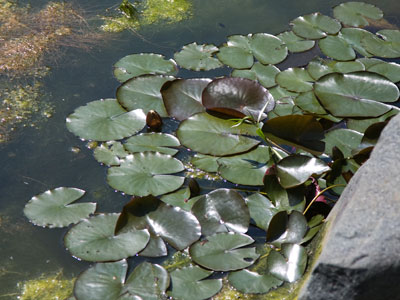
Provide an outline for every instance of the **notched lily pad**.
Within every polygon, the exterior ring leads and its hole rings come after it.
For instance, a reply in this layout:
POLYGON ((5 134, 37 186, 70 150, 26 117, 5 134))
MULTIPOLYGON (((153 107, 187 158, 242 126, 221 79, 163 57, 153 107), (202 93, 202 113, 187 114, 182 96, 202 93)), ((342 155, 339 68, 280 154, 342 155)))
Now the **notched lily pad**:
POLYGON ((313 13, 305 16, 301 16, 291 21, 292 31, 297 35, 303 38, 308 39, 320 39, 327 36, 328 34, 333 35, 339 32, 341 28, 341 24, 336 20, 324 15, 317 13, 313 13))
POLYGON ((400 57, 400 30, 380 30, 374 35, 369 35, 364 38, 361 42, 367 51, 376 56, 387 58, 396 58, 400 57))
POLYGON ((70 204, 80 198, 84 195, 85 191, 75 188, 60 187, 55 189, 47 191, 31 198, 25 206, 24 211, 25 216, 34 224, 40 226, 44 226, 52 228, 57 227, 64 227, 76 223, 94 213, 96 209, 96 203, 84 203, 70 204))
POLYGON ((311 91, 313 87, 314 80, 305 69, 301 68, 290 68, 277 74, 276 78, 276 82, 282 87, 290 91, 297 92, 302 92, 311 91))
POLYGON ((286 58, 288 54, 288 50, 284 42, 276 36, 265 33, 258 33, 252 35, 250 41, 250 46, 254 56, 259 61, 263 64, 277 64, 281 62, 286 58))
POLYGON ((368 19, 378 20, 383 17, 383 12, 377 7, 371 4, 366 3, 362 2, 346 2, 334 7, 333 10, 334 17, 339 20, 345 25, 356 27, 361 27, 369 25, 368 19))
POLYGON ((143 152, 148 151, 157 152, 173 156, 179 151, 171 147, 179 147, 180 145, 179 140, 174 136, 170 134, 160 133, 143 133, 129 138, 124 144, 125 149, 131 153, 143 152))
POLYGON ((175 53, 174 57, 177 63, 182 67, 188 69, 197 71, 204 70, 206 71, 221 67, 222 65, 218 59, 213 57, 213 56, 219 49, 215 46, 211 44, 207 45, 206 44, 200 45, 196 43, 192 43, 183 47, 180 52, 175 53))
POLYGON ((231 75, 233 77, 237 77, 246 78, 252 80, 257 80, 260 84, 266 88, 270 88, 276 86, 277 84, 275 79, 277 74, 281 71, 273 65, 264 65, 259 62, 256 62, 251 69, 247 70, 234 70, 231 75))
POLYGON ((94 149, 93 153, 96 160, 100 163, 107 165, 107 166, 118 165, 120 164, 122 158, 126 157, 129 153, 125 151, 124 147, 123 146, 120 142, 112 141, 108 141, 110 142, 103 143, 99 146, 94 149))
POLYGON ((291 31, 287 31, 278 35, 277 37, 281 39, 286 45, 289 51, 293 53, 303 52, 309 50, 314 47, 316 41, 304 39, 298 36, 294 33, 291 31))
POLYGON ((217 54, 218 59, 224 64, 233 68, 239 69, 243 69, 250 68, 253 64, 254 61, 252 52, 250 47, 249 40, 249 36, 235 35, 228 37, 228 42, 219 48, 219 52, 217 54))

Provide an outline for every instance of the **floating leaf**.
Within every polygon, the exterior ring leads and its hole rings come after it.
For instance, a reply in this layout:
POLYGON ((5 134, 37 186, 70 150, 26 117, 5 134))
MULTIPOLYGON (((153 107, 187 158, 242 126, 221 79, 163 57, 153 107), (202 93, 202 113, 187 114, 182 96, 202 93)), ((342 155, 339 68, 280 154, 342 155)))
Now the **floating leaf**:
POLYGON ((328 155, 332 156, 332 148, 337 147, 341 151, 345 158, 352 156, 352 150, 356 149, 360 143, 362 139, 363 135, 360 133, 350 129, 341 128, 333 130, 326 133, 325 138, 326 147, 325 151, 328 155))
POLYGON ((170 273, 172 284, 172 290, 168 293, 173 299, 180 300, 178 299, 184 300, 189 299, 196 300, 207 299, 211 297, 217 293, 222 287, 222 279, 215 279, 201 280, 211 275, 214 271, 209 271, 201 268, 197 266, 190 266, 183 268, 174 270, 170 273))
POLYGON ((276 101, 281 100, 279 99, 285 98, 292 97, 292 98, 297 96, 298 94, 299 93, 291 92, 283 88, 278 85, 270 89, 269 91, 276 101))
POLYGON ((289 282, 294 282, 300 278, 303 274, 305 270, 307 263, 307 254, 305 248, 299 245, 295 244, 283 244, 282 247, 281 253, 272 250, 268 257, 268 267, 271 274, 280 279, 289 282))
POLYGON ((117 99, 121 105, 125 107, 127 110, 131 110, 141 108, 147 114, 150 110, 154 110, 162 117, 167 117, 168 115, 164 106, 160 90, 164 83, 174 80, 174 77, 170 76, 165 76, 150 75, 146 76, 142 76, 133 78, 123 83, 117 90, 117 99))
POLYGON ((161 200, 166 203, 173 206, 179 207, 184 210, 190 212, 192 207, 197 200, 203 196, 192 197, 189 187, 186 187, 175 192, 161 196, 161 200))
POLYGON ((319 154, 323 152, 325 147, 324 142, 320 141, 324 138, 324 131, 322 126, 313 116, 307 115, 289 115, 287 116, 277 117, 265 122, 262 130, 266 137, 276 142, 291 145, 313 153, 319 154))
POLYGON ((60 187, 55 189, 47 191, 39 195, 32 197, 25 206, 24 211, 25 216, 34 224, 40 226, 44 226, 52 228, 57 227, 64 227, 76 223, 94 213, 96 209, 96 203, 87 203, 69 204, 84 196, 85 191, 75 188, 60 187))
POLYGON ((270 88, 277 85, 275 78, 280 71, 278 68, 273 65, 264 65, 258 62, 256 62, 250 70, 233 70, 231 77, 239 77, 246 78, 252 80, 257 80, 260 84, 266 88, 270 88))
POLYGON ((307 70, 312 77, 316 80, 320 79, 324 75, 337 72, 340 73, 347 73, 361 71, 365 71, 365 66, 361 62, 357 61, 353 61, 341 62, 330 60, 326 60, 316 57, 307 65, 307 70))
POLYGON ((263 64, 277 64, 283 61, 287 56, 288 52, 287 48, 285 44, 282 40, 275 36, 265 33, 258 33, 251 36, 250 42, 250 46, 254 56, 259 61, 263 64))
POLYGON ((250 68, 253 64, 254 61, 252 52, 250 48, 249 39, 247 36, 238 35, 234 35, 229 37, 227 43, 223 46, 219 48, 219 52, 217 54, 218 59, 224 64, 237 69, 243 69, 250 68))
POLYGON ((166 60, 164 56, 158 54, 148 53, 143 53, 139 54, 134 54, 126 56, 119 60, 114 66, 114 75, 121 83, 127 80, 137 76, 150 74, 155 75, 155 74, 166 75, 175 75, 177 71, 177 67, 175 62, 172 59, 166 60))
POLYGON ((310 92, 304 92, 299 95, 294 99, 294 103, 303 110, 310 113, 314 114, 319 115, 327 114, 326 110, 322 107, 315 95, 313 91, 308 91, 310 92))
POLYGON ((334 116, 343 117, 377 117, 389 111, 392 107, 380 102, 393 102, 397 100, 399 96, 399 91, 396 85, 380 75, 368 72, 357 72, 348 74, 328 74, 315 83, 315 92, 324 107, 331 112, 334 116))
MULTIPOLYGON (((367 71, 379 74, 385 77, 394 83, 396 83, 400 81, 400 65, 396 63, 392 62, 387 62, 380 60, 374 59, 375 63, 373 65, 367 66, 366 64, 367 71)), ((363 60, 362 63, 367 64, 363 60)))
POLYGON ((216 156, 205 155, 201 154, 195 154, 191 159, 191 163, 196 167, 204 171, 209 172, 217 172, 219 166, 217 160, 220 158, 216 156))
POLYGON ((158 152, 165 154, 171 155, 171 156, 175 155, 179 151, 169 147, 179 147, 180 145, 179 140, 174 136, 170 134, 160 133, 143 133, 129 138, 124 145, 125 149, 132 153, 149 151, 158 152))
POLYGON ((323 15, 319 13, 315 13, 307 15, 298 17, 291 22, 293 32, 297 35, 303 38, 308 39, 319 39, 324 37, 330 34, 332 35, 337 33, 341 29, 341 25, 338 21, 327 16, 323 15))
POLYGON ((396 115, 400 112, 398 111, 400 110, 392 108, 390 111, 377 118, 357 119, 347 119, 347 127, 350 129, 355 130, 361 133, 362 133, 371 125, 377 122, 379 122, 384 121, 392 116, 396 115))
POLYGON ((300 243, 308 230, 307 220, 301 212, 296 211, 292 211, 289 216, 286 211, 280 211, 274 215, 270 222, 267 232, 266 242, 273 243, 279 245, 285 243, 300 243))
POLYGON ((301 111, 296 112, 296 109, 298 109, 295 105, 293 100, 292 97, 285 97, 287 98, 278 99, 280 100, 276 101, 275 107, 268 115, 269 119, 275 118, 275 117, 288 115, 301 114, 301 111))
POLYGON ((256 252, 254 247, 250 248, 240 248, 251 244, 255 241, 250 237, 244 234, 230 232, 228 233, 218 233, 208 237, 204 241, 199 241, 190 247, 190 254, 193 260, 198 264, 209 269, 217 271, 228 271, 242 269, 252 265, 259 256, 256 252))
POLYGON ((307 181, 310 176, 314 174, 319 175, 329 171, 330 169, 323 161, 316 158, 303 155, 291 155, 284 158, 277 163, 276 166, 277 175, 280 183, 284 188, 291 188, 302 184, 307 181))
POLYGON ((356 54, 351 45, 347 43, 345 39, 341 37, 340 33, 336 36, 328 36, 320 40, 319 40, 318 44, 322 52, 327 56, 337 60, 343 61, 347 61, 355 59, 356 54))
POLYGON ((77 258, 89 261, 115 261, 135 255, 145 247, 149 241, 150 235, 147 229, 127 232, 118 235, 114 235, 114 230, 119 214, 100 214, 90 218, 82 220, 81 222, 71 228, 65 236, 64 240, 64 244, 71 254, 77 258))
POLYGON ((126 157, 120 166, 112 167, 108 169, 107 182, 114 188, 130 195, 143 196, 149 195, 151 194, 156 196, 159 195, 176 190, 183 184, 185 178, 178 176, 168 174, 179 172, 184 170, 183 164, 180 161, 165 154, 149 152, 145 152, 143 153, 137 153, 126 157))
POLYGON ((211 79, 205 78, 197 78, 193 79, 178 79, 167 83, 162 87, 161 92, 168 115, 181 121, 199 112, 204 112, 205 110, 201 102, 202 93, 204 89, 211 81, 211 79))
POLYGON ((368 19, 378 20, 383 17, 383 12, 377 7, 373 5, 362 2, 346 2, 334 7, 333 9, 334 17, 339 20, 345 25, 356 27, 361 27, 369 25, 368 19))
POLYGON ((211 235, 217 232, 225 232, 230 231, 242 233, 247 232, 250 219, 250 215, 243 197, 238 193, 229 189, 217 189, 201 197, 192 207, 192 212, 200 222, 202 234, 205 236, 211 235))
POLYGON ((367 51, 376 56, 387 58, 396 58, 400 57, 400 30, 380 30, 374 35, 369 35, 364 38, 361 42, 367 51))
POLYGON ((68 130, 83 139, 101 141, 118 140, 132 135, 141 130, 145 125, 145 115, 141 109, 132 110, 128 112, 121 107, 115 99, 106 99, 91 102, 78 108, 66 119, 66 123, 68 130))
POLYGON ((294 33, 291 31, 287 31, 278 35, 277 37, 281 39, 286 45, 289 51, 293 53, 302 52, 309 50, 314 47, 315 43, 315 41, 304 39, 298 36, 294 33))
POLYGON ((255 193, 245 199, 249 210, 250 216, 254 221, 258 227, 264 230, 267 230, 270 221, 275 214, 279 211, 271 202, 268 198, 258 193, 255 193))
POLYGON ((114 165, 118 165, 120 164, 120 160, 128 155, 123 146, 120 142, 112 141, 110 141, 102 144, 94 149, 93 153, 95 158, 98 162, 102 163, 108 166, 114 165))
POLYGON ((209 154, 217 156, 222 156, 244 152, 259 144, 259 141, 243 135, 249 135, 256 136, 256 126, 243 123, 239 126, 233 127, 236 123, 230 120, 224 120, 210 115, 206 113, 198 113, 181 123, 177 131, 177 136, 181 143, 192 150, 198 152, 205 154, 209 154))
POLYGON ((182 67, 188 69, 197 71, 204 70, 206 71, 221 67, 222 65, 218 59, 211 56, 218 51, 218 48, 211 44, 209 45, 199 45, 196 43, 192 43, 183 47, 180 52, 175 53, 174 57, 177 63, 182 67))
POLYGON ((290 91, 297 92, 304 92, 312 90, 313 86, 312 82, 314 82, 314 80, 305 69, 301 68, 290 68, 276 75, 276 82, 282 87, 290 91))
POLYGON ((232 78, 226 77, 215 79, 209 83, 203 92, 202 99, 202 103, 207 109, 220 112, 240 118, 247 116, 250 116, 253 120, 257 120, 259 115, 265 112, 272 110, 274 106, 274 99, 267 90, 255 81, 243 78, 232 78))
POLYGON ((312 217, 308 224, 309 229, 306 234, 303 238, 301 242, 301 244, 303 244, 311 240, 319 231, 322 228, 323 224, 324 216, 319 214, 312 217))
POLYGON ((260 274, 255 272, 250 271, 246 269, 241 271, 231 272, 228 277, 229 283, 236 289, 244 293, 250 293, 261 294, 266 293, 272 289, 277 287, 281 285, 282 281, 270 274, 260 274))

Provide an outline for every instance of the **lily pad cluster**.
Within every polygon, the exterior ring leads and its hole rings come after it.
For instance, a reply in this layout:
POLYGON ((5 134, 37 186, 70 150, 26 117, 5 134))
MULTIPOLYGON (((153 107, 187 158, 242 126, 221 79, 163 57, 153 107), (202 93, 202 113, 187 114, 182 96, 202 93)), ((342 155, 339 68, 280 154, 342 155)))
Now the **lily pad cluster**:
POLYGON ((218 293, 222 287, 221 272, 227 272, 228 283, 242 293, 260 294, 300 279, 307 267, 307 245, 322 227, 325 216, 347 182, 368 157, 388 120, 398 112, 399 89, 397 85, 399 65, 386 59, 400 56, 397 30, 380 30, 375 34, 360 28, 368 24, 368 20, 382 18, 382 12, 374 6, 360 2, 347 2, 334 8, 334 18, 317 13, 299 17, 290 22, 293 30, 276 35, 264 33, 231 36, 222 46, 190 44, 185 46, 170 59, 154 54, 135 54, 124 57, 114 65, 114 74, 121 83, 114 99, 96 100, 76 109, 67 119, 67 129, 80 138, 101 142, 94 150, 94 158, 107 167, 106 181, 113 188, 131 197, 120 212, 93 214, 95 207, 90 203, 69 204, 83 195, 83 191, 71 188, 58 188, 33 197, 24 208, 25 215, 37 226, 60 227, 75 223, 64 237, 65 246, 74 257, 97 263, 79 276, 75 284, 74 295, 76 299, 140 299, 159 299, 168 295, 174 299, 207 299, 218 293), (173 253, 187 256, 184 264, 153 264, 149 261, 139 264, 127 277, 128 257, 163 257, 173 253), (185 172, 189 165, 217 175, 233 184, 223 184, 211 191, 185 172), (321 53, 304 66, 281 69, 279 64, 293 53, 308 51, 318 44, 321 53), (216 78, 179 78, 180 67, 196 71, 215 69, 222 66, 231 68, 231 76, 216 78), (263 231, 262 238, 249 235, 249 229, 263 231))

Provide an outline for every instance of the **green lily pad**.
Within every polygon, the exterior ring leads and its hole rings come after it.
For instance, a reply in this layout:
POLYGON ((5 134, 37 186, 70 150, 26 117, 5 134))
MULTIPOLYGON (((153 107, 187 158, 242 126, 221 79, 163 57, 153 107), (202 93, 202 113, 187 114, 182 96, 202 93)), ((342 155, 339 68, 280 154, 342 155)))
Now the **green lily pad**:
POLYGON ((254 61, 252 52, 250 47, 249 38, 248 36, 236 35, 228 37, 228 40, 226 44, 219 48, 219 52, 217 54, 218 59, 224 64, 233 68, 239 69, 243 69, 250 68, 253 64, 254 61))
POLYGON ((175 192, 168 194, 162 196, 161 199, 164 203, 177 207, 179 207, 184 210, 190 212, 192 207, 197 200, 202 196, 191 197, 190 188, 186 187, 175 192))
POLYGON ((228 279, 230 284, 236 289, 244 293, 261 294, 266 293, 273 288, 280 286, 284 282, 270 274, 260 274, 246 269, 240 271, 232 272, 228 275, 228 279))
POLYGON ((297 96, 298 94, 299 93, 289 91, 285 89, 278 85, 270 89, 269 91, 276 101, 277 101, 283 98, 287 98, 289 97, 293 98, 297 96))
POLYGON ((365 71, 365 66, 359 61, 349 61, 341 62, 330 60, 326 60, 316 57, 307 65, 307 70, 313 79, 317 80, 325 75, 336 72, 341 73, 347 73, 361 71, 365 71))
POLYGON ((266 88, 270 88, 276 86, 277 84, 275 80, 276 75, 281 71, 273 65, 264 65, 257 61, 250 70, 234 70, 231 75, 233 77, 237 77, 246 78, 252 80, 257 80, 260 84, 266 88))
POLYGON ((168 115, 181 121, 199 112, 204 112, 205 110, 201 102, 203 90, 211 81, 211 79, 205 78, 196 78, 194 79, 178 79, 167 83, 162 87, 161 92, 168 115))
POLYGON ((380 30, 374 35, 369 35, 364 38, 361 42, 365 49, 369 52, 375 56, 386 58, 400 58, 400 30, 380 30))
POLYGON ((206 268, 216 271, 228 271, 242 269, 252 265, 260 255, 255 252, 255 247, 249 248, 240 248, 251 244, 255 241, 250 237, 244 234, 229 232, 227 233, 218 233, 208 237, 205 240, 197 242, 190 247, 189 251, 192 258, 196 263, 206 268))
POLYGON ((395 109, 393 109, 388 112, 377 118, 356 119, 347 119, 347 127, 350 129, 355 130, 361 133, 365 132, 366 129, 371 125, 375 123, 384 121, 389 118, 399 113, 399 110, 395 109))
POLYGON ((145 248, 141 255, 146 256, 161 256, 166 255, 166 247, 164 242, 168 242, 170 245, 178 250, 184 249, 199 239, 201 232, 200 223, 192 213, 183 210, 177 207, 169 206, 153 196, 148 196, 144 197, 135 197, 128 203, 124 207, 115 227, 115 232, 119 235, 127 232, 139 230, 146 228, 150 233, 150 245, 151 249, 145 248))
POLYGON ((340 32, 340 36, 344 39, 345 39, 348 44, 352 46, 352 48, 362 55, 363 56, 367 57, 371 57, 373 55, 367 51, 362 42, 362 40, 369 36, 373 38, 374 34, 366 30, 358 28, 342 28, 340 32))
POLYGON ((318 44, 322 52, 327 56, 337 60, 343 61, 347 61, 355 59, 356 54, 351 45, 347 43, 345 39, 341 37, 340 33, 336 36, 328 36, 320 40, 319 40, 318 44))
POLYGON ((158 54, 148 53, 142 53, 138 54, 134 54, 126 56, 119 60, 114 66, 114 75, 121 83, 127 80, 137 76, 150 74, 155 75, 157 74, 162 75, 175 75, 177 72, 177 68, 176 63, 172 59, 166 60, 164 56, 158 54))
POLYGON ((310 176, 314 174, 319 175, 329 171, 331 169, 323 161, 316 158, 304 155, 291 155, 286 157, 279 161, 276 165, 276 170, 279 181, 283 188, 292 188, 302 184, 308 180, 310 176))
POLYGON ((181 123, 177 131, 177 137, 183 145, 194 151, 205 154, 209 154, 217 156, 224 156, 244 152, 259 144, 259 141, 243 135, 248 135, 257 136, 256 130, 255 126, 243 123, 239 126, 233 127, 236 123, 230 120, 226 120, 214 117, 207 113, 198 113, 181 123))
POLYGON ((129 153, 126 152, 123 146, 120 142, 112 141, 108 141, 110 142, 103 143, 99 146, 94 149, 93 153, 96 160, 100 163, 107 165, 107 166, 118 165, 120 164, 122 158, 126 157, 129 153))
POLYGON ((307 262, 307 254, 305 248, 299 245, 295 244, 284 244, 280 253, 276 251, 271 251, 268 257, 268 266, 270 273, 279 279, 289 282, 294 282, 300 278, 301 278, 306 268, 307 262))
POLYGON ((335 116, 342 117, 377 117, 389 111, 392 107, 380 102, 396 102, 399 96, 399 90, 396 85, 380 75, 368 72, 355 72, 357 73, 342 74, 334 73, 325 76, 315 83, 315 93, 325 109, 326 109, 335 116))
POLYGON ((229 231, 243 233, 247 232, 250 220, 249 212, 243 197, 238 193, 229 189, 217 189, 201 197, 192 207, 192 212, 200 222, 201 226, 202 235, 208 236, 218 232, 225 232, 229 231))
POLYGON ((394 83, 398 83, 400 80, 400 64, 399 64, 392 62, 386 62, 382 61, 379 63, 377 63, 369 67, 367 67, 367 71, 379 74, 385 77, 394 83))
POLYGON ((307 220, 301 212, 296 211, 292 211, 290 215, 285 211, 280 211, 274 215, 270 222, 267 233, 266 241, 273 244, 278 245, 286 243, 300 243, 307 232, 308 228, 307 220))
POLYGON ((369 25, 368 19, 378 20, 383 17, 383 12, 377 7, 371 4, 366 3, 362 2, 346 2, 334 7, 333 9, 334 17, 339 20, 345 25, 356 27, 361 27, 369 25))
POLYGON ((202 94, 202 102, 203 106, 210 110, 221 112, 225 114, 240 118, 247 116, 251 117, 254 120, 258 120, 260 115, 273 109, 274 105, 274 100, 267 90, 255 81, 243 78, 233 78, 225 77, 215 79, 207 85, 202 94))
POLYGON ((188 299, 195 300, 207 299, 219 292, 222 287, 222 279, 215 279, 201 280, 211 275, 214 271, 209 271, 201 268, 197 266, 190 266, 175 270, 170 273, 172 284, 172 290, 168 293, 171 298, 178 300, 184 300, 188 299))
POLYGON ((145 125, 145 113, 140 109, 136 109, 128 112, 121 107, 115 99, 106 99, 91 102, 78 108, 66 119, 66 123, 68 130, 83 139, 101 141, 118 140, 133 135, 142 129, 145 125))
POLYGON ((47 191, 31 198, 25 206, 24 211, 25 216, 34 224, 40 226, 44 226, 52 228, 57 227, 64 227, 76 223, 94 213, 96 209, 96 203, 87 203, 69 204, 84 196, 85 191, 75 188, 60 187, 55 189, 47 191))
POLYGON ((200 45, 196 43, 192 43, 183 47, 180 52, 175 53, 174 57, 176 62, 182 67, 191 70, 197 71, 204 70, 206 71, 221 67, 222 65, 218 59, 211 56, 219 50, 216 46, 211 44, 207 45, 206 44, 200 45))
POLYGON ((157 196, 177 189, 184 183, 184 177, 177 176, 168 174, 179 172, 184 170, 183 164, 178 160, 168 155, 150 152, 144 152, 127 156, 119 166, 112 167, 108 169, 107 180, 108 184, 114 188, 130 195, 143 196, 149 195, 151 194, 157 196))
POLYGON ((319 102, 315 95, 313 91, 308 91, 310 92, 304 92, 299 95, 294 99, 294 103, 303 110, 309 113, 315 114, 318 115, 323 115, 328 113, 326 111, 319 102))
POLYGON ((258 193, 255 193, 245 199, 249 210, 250 216, 254 221, 257 226, 258 227, 264 230, 267 230, 270 222, 272 218, 280 209, 276 208, 268 198, 258 193))
POLYGON ((119 214, 102 214, 83 220, 68 231, 64 238, 64 244, 71 254, 77 258, 89 261, 114 261, 133 256, 142 250, 146 246, 149 241, 150 235, 147 229, 127 232, 118 235, 114 235, 114 230, 119 214))
POLYGON ((209 172, 217 172, 219 166, 217 160, 221 157, 206 155, 201 154, 197 154, 192 157, 190 162, 196 167, 204 171, 209 172))
POLYGON ((309 50, 314 47, 316 41, 304 39, 300 37, 291 31, 287 31, 278 35, 277 37, 281 39, 286 45, 289 51, 293 53, 303 52, 309 50))
POLYGON ((352 156, 352 150, 356 149, 360 143, 362 139, 363 135, 360 133, 350 129, 341 128, 333 130, 326 133, 325 138, 326 147, 325 151, 328 155, 332 156, 332 148, 337 147, 341 151, 345 158, 352 156))
POLYGON ((301 111, 296 112, 297 107, 296 107, 292 97, 285 97, 287 98, 278 99, 280 100, 276 101, 275 108, 271 111, 269 112, 268 117, 270 119, 280 116, 292 115, 297 114, 301 114, 301 111))
POLYGON ((324 216, 322 215, 314 215, 308 223, 309 230, 308 230, 306 234, 303 238, 300 244, 303 244, 311 240, 319 231, 322 228, 323 224, 324 216))
POLYGON ((258 33, 252 35, 250 41, 250 46, 254 56, 259 61, 263 64, 277 64, 283 61, 287 57, 288 53, 287 47, 283 41, 276 36, 265 33, 258 33))
POLYGON ((276 82, 282 87, 290 91, 297 92, 302 92, 311 91, 313 87, 314 80, 305 69, 301 68, 290 68, 276 75, 276 82))
POLYGON ((170 134, 160 133, 143 133, 129 138, 124 145, 125 149, 131 153, 143 152, 148 151, 158 152, 166 154, 173 156, 179 151, 170 147, 179 147, 180 145, 179 140, 174 136, 170 134))
POLYGON ((123 83, 117 90, 116 96, 119 103, 128 110, 141 109, 147 114, 150 110, 154 110, 162 117, 167 117, 168 115, 164 106, 160 90, 164 83, 174 80, 174 77, 170 76, 152 75, 142 76, 133 78, 123 83))
POLYGON ((317 13, 313 13, 305 16, 301 16, 293 20, 290 24, 294 33, 300 37, 307 39, 320 39, 326 37, 328 34, 333 35, 339 32, 341 28, 341 24, 336 20, 324 15, 317 13))

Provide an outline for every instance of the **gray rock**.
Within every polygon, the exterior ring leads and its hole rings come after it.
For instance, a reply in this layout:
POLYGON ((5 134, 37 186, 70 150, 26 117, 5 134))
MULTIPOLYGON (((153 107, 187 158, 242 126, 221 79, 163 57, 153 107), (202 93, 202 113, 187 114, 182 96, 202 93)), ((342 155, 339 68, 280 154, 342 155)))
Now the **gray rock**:
POLYGON ((310 276, 300 292, 298 300, 354 300, 393 300, 400 299, 400 114, 390 121, 382 133, 378 143, 372 153, 370 158, 353 177, 330 214, 322 244, 322 251, 313 268, 310 276))

